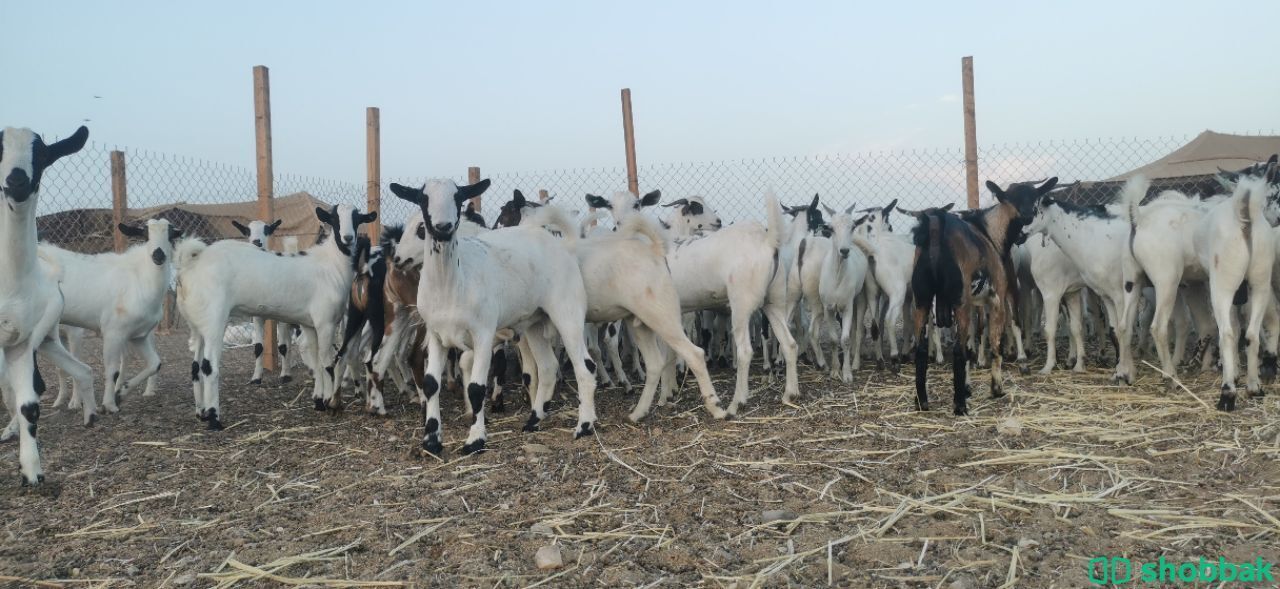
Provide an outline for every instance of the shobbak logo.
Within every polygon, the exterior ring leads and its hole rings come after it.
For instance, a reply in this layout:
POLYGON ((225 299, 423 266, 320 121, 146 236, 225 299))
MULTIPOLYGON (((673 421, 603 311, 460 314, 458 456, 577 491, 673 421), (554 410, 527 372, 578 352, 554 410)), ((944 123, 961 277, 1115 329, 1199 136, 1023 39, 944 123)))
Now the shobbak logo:
POLYGON ((1096 585, 1120 585, 1130 583, 1167 583, 1176 582, 1191 583, 1195 582, 1208 583, 1218 582, 1233 583, 1274 582, 1271 569, 1273 563, 1259 557, 1250 562, 1231 562, 1220 556, 1214 561, 1200 557, 1198 561, 1175 562, 1166 560, 1162 555, 1156 561, 1136 562, 1124 557, 1096 557, 1088 561, 1087 575, 1090 583, 1096 585))

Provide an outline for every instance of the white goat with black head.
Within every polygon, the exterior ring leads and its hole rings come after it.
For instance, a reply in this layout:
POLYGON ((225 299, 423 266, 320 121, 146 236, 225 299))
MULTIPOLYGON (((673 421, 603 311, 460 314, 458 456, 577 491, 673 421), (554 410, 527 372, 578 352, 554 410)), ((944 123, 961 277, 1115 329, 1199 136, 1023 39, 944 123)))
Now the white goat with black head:
MULTIPOLYGON (((423 229, 431 237, 422 254, 424 259, 417 296, 417 309, 426 329, 427 349, 425 431, 423 449, 435 455, 442 454, 439 389, 448 349, 474 350, 467 390, 474 417, 463 454, 485 450, 485 398, 491 360, 490 353, 501 329, 511 328, 522 334, 536 358, 539 386, 525 431, 534 431, 545 416, 545 405, 554 388, 557 365, 546 331, 548 322, 559 333, 574 370, 580 400, 575 438, 593 434, 596 419, 594 370, 587 365, 587 352, 582 333, 587 307, 586 291, 573 250, 577 240, 577 226, 563 214, 547 221, 559 227, 562 239, 539 227, 517 227, 487 232, 471 238, 461 238, 456 234, 462 223, 462 205, 490 187, 488 180, 460 187, 449 180, 430 180, 420 189, 392 183, 390 187, 394 195, 419 206, 423 216, 423 229)), ((409 254, 397 250, 398 258, 409 254)))
POLYGON ((206 246, 197 240, 185 240, 177 247, 178 285, 178 307, 194 332, 193 388, 198 415, 213 430, 222 429, 219 389, 219 373, 225 327, 232 317, 258 316, 300 326, 314 346, 312 353, 314 384, 312 397, 317 410, 340 410, 333 375, 333 343, 337 327, 343 318, 354 272, 352 258, 358 225, 376 220, 377 213, 362 214, 349 205, 338 205, 328 209, 316 207, 317 218, 329 226, 329 234, 314 246, 293 256, 261 250, 248 243, 226 240, 206 246))
POLYGON ((81 383, 86 425, 95 417, 91 370, 67 352, 57 336, 57 327, 65 302, 59 286, 61 271, 56 262, 38 255, 36 219, 38 192, 43 174, 57 160, 81 150, 88 138, 88 129, 82 126, 68 138, 49 144, 29 129, 7 128, 0 132, 0 248, 0 383, 5 403, 16 415, 19 440, 19 463, 24 484, 38 484, 44 480, 37 441, 37 429, 40 413, 39 396, 45 389, 34 360, 37 348, 81 383))
MULTIPOLYGON (((788 402, 799 393, 797 376, 795 372, 796 348, 786 317, 786 276, 779 273, 778 252, 785 231, 781 209, 772 193, 767 193, 765 201, 767 225, 751 222, 738 223, 703 235, 694 234, 688 238, 675 240, 675 246, 666 257, 684 312, 729 307, 735 348, 737 374, 734 397, 728 408, 729 415, 734 415, 747 400, 747 378, 753 353, 750 329, 751 314, 762 307, 773 333, 779 340, 786 363, 786 379, 783 400, 788 402)), ((628 192, 617 192, 609 202, 587 201, 593 206, 609 209, 618 225, 630 214, 640 214, 645 201, 628 192)), ((678 227, 684 222, 679 217, 699 217, 710 221, 702 224, 704 229, 714 228, 720 216, 704 204, 700 213, 681 211, 669 224, 678 227)), ((672 356, 664 373, 659 406, 667 399, 674 380, 675 360, 672 356)))
MULTIPOLYGON (((147 239, 144 244, 135 245, 125 252, 88 255, 72 252, 47 244, 40 244, 40 253, 57 261, 63 270, 63 289, 65 304, 60 323, 98 332, 103 340, 103 365, 106 372, 102 406, 109 412, 118 412, 117 399, 147 381, 144 396, 152 396, 161 360, 155 348, 154 331, 163 317, 163 304, 171 283, 174 243, 183 234, 164 219, 147 220, 145 229, 122 223, 117 229, 126 236, 147 239), (144 369, 126 382, 121 381, 126 347, 142 355, 144 369)), ((61 393, 53 405, 58 406, 63 399, 61 393)))
MULTIPOLYGON (((283 219, 278 219, 269 224, 260 220, 252 220, 246 225, 236 220, 231 221, 232 225, 244 236, 249 243, 264 251, 268 250, 268 240, 282 224, 283 219)), ((255 357, 255 365, 250 384, 261 385, 264 366, 264 341, 265 319, 255 316, 252 320, 252 340, 255 357)), ((276 328, 277 338, 276 343, 281 356, 281 368, 280 383, 290 383, 288 349, 288 337, 292 330, 290 325, 277 323, 276 328)), ((296 242, 294 251, 285 253, 296 253, 296 242)))

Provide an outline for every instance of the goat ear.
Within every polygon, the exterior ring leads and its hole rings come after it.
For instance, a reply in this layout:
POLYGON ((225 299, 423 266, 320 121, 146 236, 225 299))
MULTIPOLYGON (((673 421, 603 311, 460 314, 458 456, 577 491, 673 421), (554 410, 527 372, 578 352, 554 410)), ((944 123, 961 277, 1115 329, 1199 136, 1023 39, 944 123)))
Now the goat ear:
POLYGON ((888 215, 892 212, 898 203, 898 199, 895 199, 882 209, 882 216, 887 219, 888 215))
POLYGON ((998 185, 993 182, 988 180, 985 184, 994 197, 999 201, 1003 201, 1004 196, 1004 192, 998 185))
POLYGON ((328 210, 321 207, 316 207, 315 211, 317 217, 321 222, 332 225, 334 221, 328 210))
MULTIPOLYGON (((845 214, 851 214, 855 208, 856 204, 852 204, 845 210, 845 214)), ((865 215, 864 218, 865 220, 865 215)))
POLYGON ((587 194, 585 199, 589 207, 593 208, 608 209, 612 208, 611 204, 601 196, 591 194, 587 194))
POLYGON ((643 207, 647 207, 655 205, 660 201, 661 195, 660 190, 654 190, 644 195, 640 200, 640 205, 643 207))
POLYGON ((948 212, 954 208, 955 204, 956 203, 952 202, 940 208, 940 211, 944 212, 948 212))
POLYGON ((1056 176, 1050 178, 1047 180, 1037 188, 1037 192, 1042 195, 1046 194, 1050 191, 1056 186, 1058 182, 1058 178, 1056 176))
POLYGON ((825 204, 822 204, 822 209, 829 215, 833 216, 837 214, 836 211, 825 204))
POLYGON ((475 184, 459 187, 454 197, 456 203, 461 203, 483 194, 489 187, 492 182, 488 179, 483 179, 475 184))
POLYGON ((816 209, 819 203, 819 194, 815 193, 810 204, 809 203, 808 208, 812 209, 816 209))
POLYGON ((522 206, 526 203, 526 199, 522 193, 519 189, 515 189, 513 195, 513 200, 518 206, 522 206))
POLYGON ((378 211, 372 211, 365 214, 358 214, 354 215, 355 220, 357 225, 362 224, 371 223, 377 220, 378 216, 378 211))
POLYGON ((169 238, 171 242, 175 242, 183 236, 183 231, 180 229, 171 226, 169 229, 169 238))
POLYGON ((125 224, 124 222, 117 225, 120 233, 128 237, 139 238, 145 238, 148 232, 144 229, 125 224))
POLYGON ((394 182, 389 185, 390 189, 395 196, 403 200, 417 204, 421 204, 424 200, 424 194, 421 189, 411 188, 394 182))
POLYGON ((280 227, 283 221, 282 219, 278 219, 272 223, 268 225, 264 228, 264 235, 270 236, 280 227))
POLYGON ((231 222, 234 228, 238 230, 245 237, 249 236, 250 232, 248 227, 233 219, 231 222))
POLYGON ((671 202, 661 206, 666 207, 674 207, 681 206, 681 207, 689 205, 687 198, 683 198, 671 202))
POLYGON ((1280 154, 1273 154, 1268 160, 1264 175, 1265 180, 1270 184, 1275 184, 1280 177, 1278 173, 1278 163, 1280 163, 1280 154))
POLYGON ((86 126, 80 126, 75 133, 68 137, 46 147, 46 152, 47 163, 50 163, 68 155, 74 154, 82 149, 86 143, 89 136, 89 132, 86 126))

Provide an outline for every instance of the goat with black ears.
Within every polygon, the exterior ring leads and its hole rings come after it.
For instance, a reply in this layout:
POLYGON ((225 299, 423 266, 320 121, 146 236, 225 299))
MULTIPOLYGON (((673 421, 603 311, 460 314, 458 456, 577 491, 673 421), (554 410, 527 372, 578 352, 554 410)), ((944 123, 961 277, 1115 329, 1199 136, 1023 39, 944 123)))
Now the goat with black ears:
MULTIPOLYGON (((235 220, 230 221, 234 228, 243 235, 249 243, 264 251, 268 250, 268 239, 282 224, 282 218, 269 223, 259 220, 251 220, 247 225, 235 220)), ((252 320, 252 340, 255 356, 255 367, 249 383, 257 385, 262 383, 262 376, 264 369, 264 341, 265 319, 254 316, 252 320)), ((289 383, 292 379, 289 369, 288 343, 293 327, 283 323, 276 323, 276 341, 281 357, 280 383, 289 383)))
MULTIPOLYGON (((420 255, 425 256, 417 296, 417 310, 425 325, 427 345, 425 432, 423 449, 438 456, 443 452, 440 422, 440 384, 449 348, 475 351, 467 392, 473 412, 473 422, 462 452, 468 454, 486 449, 485 401, 491 356, 499 329, 513 328, 524 337, 536 358, 539 385, 532 413, 524 429, 534 432, 545 415, 545 405, 554 387, 557 364, 547 336, 548 324, 559 333, 574 370, 580 400, 575 438, 593 434, 596 417, 594 399, 596 385, 593 367, 589 367, 582 330, 587 310, 586 292, 574 250, 577 239, 577 226, 563 214, 546 220, 556 226, 564 238, 556 238, 540 227, 517 227, 483 233, 469 239, 456 236, 462 221, 462 205, 482 193, 491 185, 488 180, 460 187, 450 180, 431 180, 418 189, 391 183, 393 195, 420 206, 424 228, 431 240, 420 255)), ((397 250, 398 258, 411 254, 397 250)))
POLYGON ((207 246, 196 239, 181 242, 175 254, 178 270, 177 305, 193 331, 192 385, 199 418, 213 430, 222 429, 218 378, 225 328, 230 318, 253 315, 301 326, 315 348, 306 352, 312 355, 312 370, 315 381, 312 396, 317 410, 339 408, 330 357, 336 330, 344 315, 353 274, 353 250, 358 225, 376 220, 377 213, 363 214, 346 204, 327 209, 316 207, 317 218, 330 227, 330 234, 321 242, 293 256, 263 251, 247 243, 225 240, 207 246))
POLYGON ((57 326, 64 308, 64 299, 60 289, 61 271, 56 261, 38 254, 36 219, 38 193, 43 172, 60 158, 76 153, 85 145, 90 132, 83 126, 68 138, 49 144, 29 129, 7 128, 0 132, 0 248, 0 384, 6 406, 16 414, 19 439, 19 460, 23 484, 36 485, 44 480, 36 435, 40 409, 38 398, 45 388, 34 359, 37 349, 82 383, 85 423, 92 423, 95 413, 90 369, 67 352, 57 336, 57 326))
POLYGON ((993 397, 1002 396, 1002 356, 998 353, 1004 328, 1007 303, 1013 295, 1010 249, 1022 232, 1023 225, 1033 216, 1037 200, 1056 186, 1056 176, 1037 186, 1027 183, 1014 183, 1007 191, 992 182, 986 182, 998 204, 981 210, 963 213, 965 218, 938 208, 923 210, 918 216, 919 222, 912 233, 916 251, 911 283, 915 306, 913 320, 916 339, 915 373, 918 410, 927 410, 928 339, 925 322, 932 308, 936 308, 936 325, 954 328, 953 362, 954 414, 968 414, 967 400, 971 393, 967 363, 972 352, 966 348, 973 306, 985 303, 988 309, 987 335, 994 354, 991 369, 991 388, 993 397))

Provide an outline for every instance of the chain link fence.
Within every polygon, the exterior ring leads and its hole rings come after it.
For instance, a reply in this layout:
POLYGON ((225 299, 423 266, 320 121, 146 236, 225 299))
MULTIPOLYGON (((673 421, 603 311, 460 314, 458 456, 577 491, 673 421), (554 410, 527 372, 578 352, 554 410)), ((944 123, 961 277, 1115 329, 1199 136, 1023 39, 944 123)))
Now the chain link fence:
MULTIPOLYGON (((783 204, 804 204, 816 193, 832 208, 879 206, 897 198, 900 206, 914 209, 966 202, 964 158, 962 149, 913 150, 645 165, 638 168, 640 191, 663 190, 663 202, 694 195, 704 196, 726 222, 763 218, 763 193, 772 187, 783 204)), ((1003 184, 1058 175, 1061 185, 1080 180, 1091 184, 1073 191, 1070 198, 1082 204, 1109 202, 1119 184, 1103 181, 1161 158, 1187 143, 1191 137, 1124 138, 996 145, 978 150, 979 177, 1003 184)), ((43 179, 39 207, 41 239, 86 253, 109 251, 112 245, 110 147, 94 142, 51 168, 43 179)), ((256 202, 256 172, 251 168, 140 150, 126 150, 128 205, 135 210, 174 204, 219 205, 256 202)), ((626 170, 621 167, 487 173, 493 185, 483 198, 482 214, 491 223, 516 188, 533 200, 544 189, 558 205, 584 212, 586 193, 606 195, 627 188, 626 170)), ((329 204, 345 203, 366 209, 366 190, 364 181, 341 181, 277 173, 274 183, 276 197, 303 192, 329 204)), ((414 211, 411 205, 394 197, 387 188, 390 181, 417 186, 426 181, 422 176, 383 179, 381 207, 383 224, 404 223, 414 211)), ((1162 180, 1157 187, 1193 193, 1212 190, 1211 177, 1194 176, 1162 180)), ((984 185, 981 189, 981 205, 989 204, 990 196, 984 185)), ((256 214, 248 206, 245 221, 256 214)))

